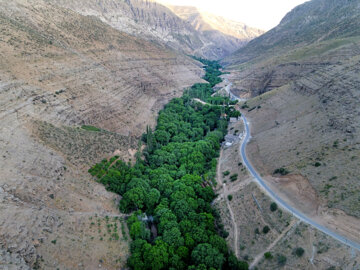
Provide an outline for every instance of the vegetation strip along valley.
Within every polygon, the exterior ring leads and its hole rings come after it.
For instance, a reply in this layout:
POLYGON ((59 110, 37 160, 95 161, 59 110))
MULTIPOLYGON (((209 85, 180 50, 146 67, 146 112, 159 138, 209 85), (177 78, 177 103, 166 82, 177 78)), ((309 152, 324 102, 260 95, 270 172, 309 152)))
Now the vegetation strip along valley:
POLYGON ((211 97, 213 86, 222 81, 220 67, 218 62, 199 59, 205 66, 206 74, 203 78, 210 83, 196 84, 186 91, 182 97, 173 99, 159 114, 155 131, 148 127, 141 140, 147 145, 142 153, 138 152, 136 156, 136 162, 133 166, 122 161, 116 156, 108 160, 104 159, 88 171, 110 190, 123 196, 119 206, 122 212, 133 214, 126 220, 131 238, 131 255, 127 262, 130 269, 248 269, 248 264, 238 260, 234 254, 229 250, 225 239, 228 235, 221 223, 219 213, 210 205, 216 196, 214 190, 217 161, 221 143, 226 133, 229 118, 239 116, 239 112, 228 105, 231 103, 228 97, 211 97), (195 102, 194 97, 215 105, 206 105, 195 102), (225 106, 215 106, 225 104, 225 106))

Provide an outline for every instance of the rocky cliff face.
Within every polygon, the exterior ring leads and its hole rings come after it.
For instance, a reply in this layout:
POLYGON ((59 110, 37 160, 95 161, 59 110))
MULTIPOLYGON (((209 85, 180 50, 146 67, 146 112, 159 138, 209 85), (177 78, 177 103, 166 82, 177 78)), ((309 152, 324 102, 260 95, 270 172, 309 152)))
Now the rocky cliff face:
MULTIPOLYGON (((320 206, 316 209, 306 209, 310 211, 332 213, 340 210, 349 215, 360 217, 360 206, 357 193, 360 189, 356 165, 359 156, 360 120, 360 112, 357 105, 360 101, 359 77, 360 51, 360 1, 351 1, 337 0, 331 1, 313 0, 296 8, 287 15, 277 27, 253 41, 230 57, 224 60, 234 72, 233 77, 239 95, 256 98, 249 101, 247 114, 254 124, 254 137, 251 148, 252 157, 264 174, 271 175, 276 168, 287 167, 294 175, 301 175, 309 181, 316 194, 320 206)), ((348 223, 344 229, 352 227, 348 223)))
POLYGON ((104 157, 118 154, 129 160, 137 148, 137 139, 148 125, 154 124, 157 112, 170 98, 181 95, 182 88, 201 81, 202 69, 193 60, 175 53, 158 44, 134 37, 114 29, 94 16, 83 16, 73 11, 57 6, 53 1, 27 0, 6 1, 0 0, 0 7, 0 158, 0 260, 5 268, 24 269, 31 267, 50 269, 94 269, 100 264, 108 269, 115 269, 124 266, 128 252, 126 230, 121 230, 124 220, 117 210, 115 202, 118 198, 93 181, 86 172, 90 165, 104 157), (95 126, 101 129, 97 131, 81 129, 82 124, 95 126))
POLYGON ((216 45, 218 53, 221 59, 229 55, 247 44, 251 40, 261 35, 265 31, 249 27, 242 23, 228 20, 223 17, 200 11, 196 7, 176 6, 167 5, 175 14, 191 25, 206 38, 213 43, 202 49, 203 53, 210 46, 216 45))
POLYGON ((244 45, 251 40, 259 36, 265 32, 262 30, 250 27, 243 23, 235 21, 230 20, 223 17, 212 14, 207 12, 203 12, 199 10, 195 7, 183 6, 175 6, 167 5, 175 14, 184 20, 188 22, 197 30, 202 32, 211 31, 216 31, 226 36, 236 38, 239 42, 243 42, 244 45))
MULTIPOLYGON (((119 30, 135 36, 160 43, 177 50, 188 54, 192 54, 211 59, 220 59, 228 55, 236 50, 243 45, 246 40, 231 36, 227 33, 223 34, 217 31, 213 31, 209 33, 195 29, 191 24, 175 15, 171 10, 155 1, 135 0, 120 1, 110 0, 103 0, 99 1, 91 0, 82 1, 60 0, 50 0, 53 2, 71 9, 84 15, 92 15, 98 17, 104 22, 119 30)), ((255 31, 249 36, 253 37, 257 36, 255 31)))

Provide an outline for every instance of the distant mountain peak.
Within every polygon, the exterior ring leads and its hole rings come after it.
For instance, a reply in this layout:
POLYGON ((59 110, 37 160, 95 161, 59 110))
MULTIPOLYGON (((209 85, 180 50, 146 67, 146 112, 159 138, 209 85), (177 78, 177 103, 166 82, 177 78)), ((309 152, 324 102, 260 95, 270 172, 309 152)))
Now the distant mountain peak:
POLYGON ((257 37, 265 32, 265 31, 255 28, 249 26, 244 23, 237 21, 231 20, 221 16, 217 15, 201 10, 196 7, 192 6, 176 6, 164 4, 178 16, 184 20, 190 23, 196 30, 203 31, 218 31, 225 35, 231 36, 243 41, 248 41, 252 39, 257 37))

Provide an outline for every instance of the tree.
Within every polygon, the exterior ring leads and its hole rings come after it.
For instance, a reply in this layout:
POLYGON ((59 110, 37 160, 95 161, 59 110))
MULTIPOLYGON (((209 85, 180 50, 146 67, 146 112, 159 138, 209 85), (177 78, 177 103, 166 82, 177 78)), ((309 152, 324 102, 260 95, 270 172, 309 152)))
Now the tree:
POLYGON ((163 241, 170 245, 168 246, 177 247, 181 246, 184 244, 184 240, 178 227, 172 227, 171 229, 167 230, 165 230, 162 237, 163 241))
POLYGON ((299 257, 303 256, 304 252, 304 249, 300 247, 299 247, 295 249, 294 252, 298 257, 299 257))
POLYGON ((154 209, 155 205, 158 203, 161 196, 159 191, 158 190, 153 188, 154 189, 151 189, 149 193, 148 193, 146 197, 147 197, 146 202, 145 202, 148 209, 154 209))
POLYGON ((204 264, 208 268, 212 267, 216 269, 221 269, 222 266, 224 262, 224 256, 218 250, 207 243, 203 244, 199 244, 193 251, 191 255, 192 260, 194 261, 196 265, 204 264))
POLYGON ((278 208, 277 204, 274 202, 273 201, 270 205, 270 210, 273 212, 277 210, 278 208))
POLYGON ((155 133, 155 135, 156 141, 163 145, 167 144, 169 142, 170 138, 170 134, 164 130, 157 130, 155 133))
POLYGON ((285 265, 287 260, 287 259, 284 255, 280 254, 279 254, 277 258, 278 264, 281 266, 285 265))
POLYGON ((264 253, 264 255, 265 259, 269 259, 268 260, 273 258, 272 254, 269 252, 268 252, 264 253))
POLYGON ((263 233, 266 234, 270 231, 269 225, 268 227, 267 225, 263 227, 263 233))
POLYGON ((168 245, 164 242, 160 240, 156 240, 155 245, 148 249, 144 252, 144 262, 148 269, 156 270, 165 269, 167 268, 169 261, 168 245))

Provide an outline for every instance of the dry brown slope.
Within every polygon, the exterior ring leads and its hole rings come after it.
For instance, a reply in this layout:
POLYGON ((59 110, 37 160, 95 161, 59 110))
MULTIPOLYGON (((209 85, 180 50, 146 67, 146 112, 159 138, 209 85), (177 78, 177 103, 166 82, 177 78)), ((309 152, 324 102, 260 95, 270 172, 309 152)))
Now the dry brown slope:
POLYGON ((322 216, 333 230, 338 229, 355 241, 360 239, 358 224, 360 213, 359 193, 360 189, 358 162, 360 154, 360 124, 360 112, 357 105, 360 100, 360 93, 357 88, 359 84, 359 57, 355 56, 346 64, 337 67, 325 68, 279 89, 273 90, 248 102, 249 107, 256 109, 246 113, 250 118, 253 125, 252 131, 253 139, 249 146, 250 156, 257 168, 265 175, 271 175, 276 168, 285 167, 290 171, 291 175, 282 179, 267 177, 270 182, 298 208, 309 215, 322 216), (349 215, 357 218, 346 216, 342 211, 349 215))
POLYGON ((115 269, 124 265, 128 252, 127 242, 121 232, 121 220, 106 220, 105 215, 119 215, 114 200, 118 198, 90 179, 86 171, 89 165, 105 156, 111 155, 116 151, 125 158, 130 156, 128 148, 137 146, 135 137, 139 136, 148 124, 154 124, 156 112, 171 98, 180 95, 182 88, 199 81, 202 70, 190 60, 156 45, 117 31, 93 17, 86 17, 43 1, 22 0, 10 1, 0 0, 0 7, 0 154, 0 254, 2 267, 40 266, 47 269, 93 269, 100 264, 108 269, 115 269), (76 128, 82 124, 90 124, 110 131, 92 132, 76 128), (112 228, 116 225, 120 239, 116 241, 105 225, 111 223, 112 228))
POLYGON ((191 24, 180 18, 176 15, 168 8, 154 0, 129 0, 125 1, 107 0, 85 0, 81 1, 63 0, 49 0, 49 1, 71 9, 84 15, 92 15, 98 17, 104 22, 119 30, 141 38, 157 42, 181 52, 211 59, 220 59, 228 55, 238 49, 244 42, 228 35, 208 35, 202 31, 197 31, 191 24))
MULTIPOLYGON (((254 139, 251 146, 252 159, 264 174, 271 175, 276 168, 286 167, 294 174, 301 175, 306 180, 298 184, 298 178, 293 179, 294 185, 302 186, 303 183, 311 183, 301 192, 316 198, 310 212, 322 211, 322 207, 332 207, 344 211, 349 215, 360 217, 358 165, 360 128, 359 108, 357 105, 360 100, 359 81, 360 42, 359 29, 359 21, 360 7, 357 1, 334 0, 330 1, 312 0, 296 8, 287 15, 277 27, 252 42, 232 57, 234 72, 231 76, 240 95, 251 97, 262 95, 248 102, 249 109, 253 109, 248 114, 254 126, 254 139), (302 20, 307 13, 307 20, 302 20)), ((285 193, 293 188, 293 184, 281 190, 285 193)), ((304 196, 303 202, 311 204, 313 200, 306 200, 304 196)))

